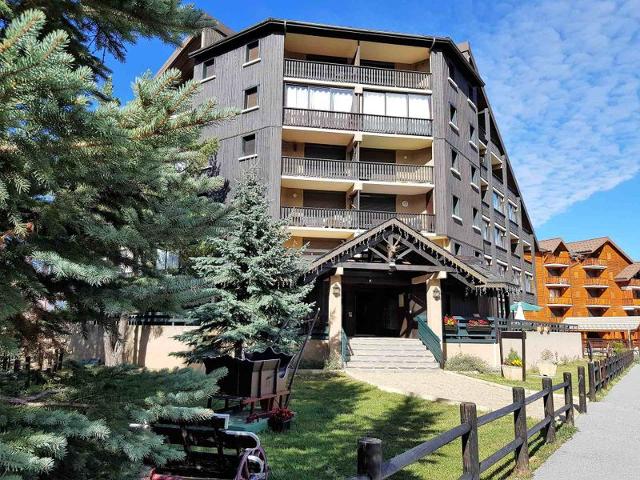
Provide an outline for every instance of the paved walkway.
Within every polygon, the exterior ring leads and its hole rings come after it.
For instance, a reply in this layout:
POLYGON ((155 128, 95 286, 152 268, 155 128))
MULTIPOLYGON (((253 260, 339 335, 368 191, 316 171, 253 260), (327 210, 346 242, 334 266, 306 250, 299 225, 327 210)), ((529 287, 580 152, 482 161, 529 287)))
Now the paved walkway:
POLYGON ((584 480, 595 479, 599 480, 606 479, 627 480, 640 478, 640 402, 640 366, 634 366, 612 389, 602 402, 588 403, 588 414, 579 416, 575 422, 579 430, 574 437, 559 448, 535 473, 534 480, 552 480, 564 478, 574 478, 584 480))
MULTIPOLYGON (((346 369, 347 374, 358 380, 371 384, 385 391, 415 396, 433 401, 441 401, 450 403, 475 402, 479 411, 491 411, 500 408, 513 402, 511 387, 500 385, 463 375, 445 371, 439 369, 410 371, 396 370, 379 370, 351 369, 346 369)), ((538 401, 527 407, 527 415, 536 418, 543 418, 542 402, 538 401)))

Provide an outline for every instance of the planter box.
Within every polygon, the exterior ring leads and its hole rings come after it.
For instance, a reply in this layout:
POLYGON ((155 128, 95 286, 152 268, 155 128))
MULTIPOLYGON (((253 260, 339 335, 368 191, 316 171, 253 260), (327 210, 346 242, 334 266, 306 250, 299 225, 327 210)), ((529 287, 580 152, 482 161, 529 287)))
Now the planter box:
POLYGON ((551 378, 555 376, 557 371, 557 365, 552 362, 551 362, 542 361, 538 363, 538 369, 540 374, 547 377, 551 377, 551 378))
POLYGON ((481 333, 486 334, 491 333, 492 329, 492 325, 482 326, 469 326, 468 324, 466 328, 469 333, 481 333))
POLYGON ((523 381, 522 368, 523 367, 517 366, 502 365, 502 371, 503 377, 509 380, 519 381, 523 381))
POLYGON ((444 330, 447 332, 453 333, 457 333, 458 329, 458 326, 456 325, 446 325, 445 323, 444 328, 444 330))
POLYGON ((269 422, 269 426, 273 432, 282 433, 290 430, 292 421, 294 419, 290 419, 283 421, 276 421, 270 418, 269 422))

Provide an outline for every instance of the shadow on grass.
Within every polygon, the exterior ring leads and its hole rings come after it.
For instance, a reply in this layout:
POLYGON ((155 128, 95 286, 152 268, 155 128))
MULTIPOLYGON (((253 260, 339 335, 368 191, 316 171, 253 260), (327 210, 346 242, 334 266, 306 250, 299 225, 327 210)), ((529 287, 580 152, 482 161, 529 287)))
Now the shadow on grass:
MULTIPOLYGON (((318 479, 343 479, 356 474, 356 448, 358 439, 365 436, 371 436, 383 439, 384 457, 388 459, 415 446, 438 433, 434 427, 441 410, 428 407, 426 402, 417 398, 397 395, 383 394, 373 387, 353 381, 343 376, 314 376, 298 380, 291 407, 297 414, 290 433, 283 435, 265 433, 261 435, 273 473, 273 480, 318 479)), ((410 472, 400 472, 393 479, 418 480, 424 478, 410 472)), ((437 456, 433 456, 421 462, 432 462, 437 456)))

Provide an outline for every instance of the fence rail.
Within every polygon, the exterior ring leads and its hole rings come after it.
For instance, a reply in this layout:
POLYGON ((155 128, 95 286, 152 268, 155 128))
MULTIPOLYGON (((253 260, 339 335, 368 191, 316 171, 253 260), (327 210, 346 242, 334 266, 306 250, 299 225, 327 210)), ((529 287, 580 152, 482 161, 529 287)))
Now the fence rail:
POLYGON ((290 126, 357 131, 385 134, 394 134, 422 136, 432 136, 432 119, 387 116, 358 113, 293 108, 285 107, 283 114, 283 123, 290 126))
POLYGON ((573 385, 571 374, 565 371, 562 382, 553 386, 551 378, 542 378, 542 390, 526 398, 524 388, 514 386, 512 390, 513 403, 481 416, 477 415, 476 404, 463 402, 460 406, 460 424, 419 445, 383 462, 383 446, 381 440, 374 438, 363 438, 358 441, 357 462, 357 475, 350 480, 380 480, 388 478, 421 459, 436 452, 444 446, 460 438, 462 445, 462 460, 463 474, 460 479, 479 480, 481 474, 513 452, 516 472, 526 472, 529 467, 529 439, 541 432, 546 444, 555 441, 557 418, 563 424, 574 425, 573 385), (514 439, 492 454, 483 459, 480 458, 479 449, 478 428, 510 415, 514 417, 514 439), (526 412, 527 406, 539 400, 543 401, 545 418, 528 429, 526 412), (563 390, 564 396, 563 405, 556 409, 554 405, 554 392, 563 390))
POLYGON ((299 227, 322 228, 351 229, 361 229, 366 230, 374 227, 392 218, 397 218, 411 227, 418 231, 435 232, 435 214, 407 214, 394 212, 346 209, 312 208, 302 207, 281 207, 281 218, 285 219, 290 226, 299 227))
POLYGON ((431 74, 424 72, 351 65, 293 59, 285 59, 284 66, 284 76, 286 77, 344 83, 353 83, 401 88, 426 89, 431 89, 431 74))
POLYGON ((321 178, 352 180, 394 182, 419 183, 433 183, 433 166, 374 162, 320 159, 316 158, 282 157, 281 168, 282 175, 321 178))
MULTIPOLYGON (((509 455, 514 453, 515 473, 524 474, 529 470, 529 440, 539 432, 544 443, 553 443, 556 438, 557 420, 562 425, 574 425, 574 408, 581 413, 587 413, 587 384, 584 365, 577 368, 578 405, 574 405, 573 389, 574 385, 571 372, 563 372, 563 382, 554 385, 551 378, 542 378, 542 390, 526 397, 524 387, 512 387, 512 403, 489 413, 478 417, 475 403, 461 403, 460 408, 460 424, 394 457, 384 461, 382 441, 376 438, 362 438, 358 441, 357 460, 357 475, 349 480, 380 480, 388 478, 410 465, 436 452, 441 448, 460 438, 462 446, 461 458, 463 473, 460 479, 471 480, 479 480, 482 473, 509 455), (501 448, 484 459, 480 459, 478 429, 493 422, 513 414, 513 439, 501 448), (541 399, 543 403, 544 418, 530 428, 527 424, 527 406, 541 399), (556 408, 554 404, 554 392, 562 392, 562 405, 556 408)), ((626 351, 608 358, 600 362, 589 362, 589 400, 596 401, 596 391, 606 387, 611 378, 620 374, 634 362, 634 355, 632 351, 626 351)))

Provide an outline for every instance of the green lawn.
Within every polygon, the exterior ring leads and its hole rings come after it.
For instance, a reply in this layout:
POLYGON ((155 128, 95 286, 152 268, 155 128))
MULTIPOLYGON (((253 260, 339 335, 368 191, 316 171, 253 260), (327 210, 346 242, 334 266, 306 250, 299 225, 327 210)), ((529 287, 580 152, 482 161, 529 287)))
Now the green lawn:
MULTIPOLYGON (((468 374, 470 376, 509 386, 522 386, 527 389, 537 391, 542 389, 542 376, 535 371, 528 371, 526 380, 524 382, 507 380, 498 373, 468 374)), ((553 378, 553 384, 563 383, 563 372, 569 372, 572 374, 573 390, 574 395, 578 395, 577 384, 577 370, 578 366, 585 366, 585 375, 587 375, 586 368, 588 360, 578 360, 563 364, 558 366, 556 374, 553 378)))
MULTIPOLYGON (((357 382, 341 374, 329 375, 301 376, 296 381, 291 408, 297 413, 291 431, 285 434, 264 433, 260 435, 273 472, 272 480, 343 479, 355 474, 357 438, 364 436, 374 436, 382 439, 385 459, 391 457, 459 424, 459 407, 381 391, 372 386, 357 382)), ((461 475, 461 445, 459 439, 434 454, 393 477, 394 480, 455 479, 461 475)), ((480 428, 481 458, 485 458, 513 439, 513 424, 512 415, 480 428)), ((483 478, 508 478, 513 463, 511 455, 483 478)), ((531 442, 531 450, 540 458, 544 458, 555 446, 541 446, 537 436, 531 442)), ((571 429, 563 428, 559 439, 569 437, 571 429)))

